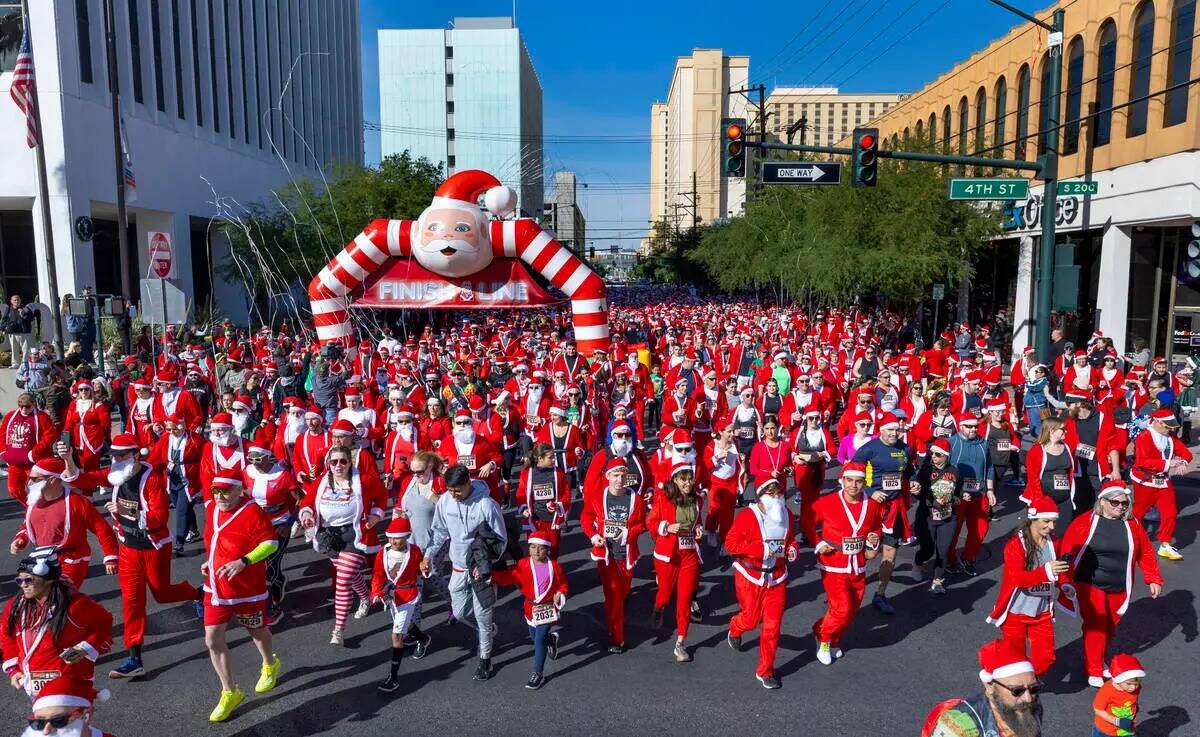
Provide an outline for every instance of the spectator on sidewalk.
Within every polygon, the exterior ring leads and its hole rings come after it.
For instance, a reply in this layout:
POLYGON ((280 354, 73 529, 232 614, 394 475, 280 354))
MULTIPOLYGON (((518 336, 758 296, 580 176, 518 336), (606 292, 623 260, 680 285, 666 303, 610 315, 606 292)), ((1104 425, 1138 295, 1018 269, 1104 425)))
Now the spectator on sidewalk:
POLYGON ((0 316, 0 331, 7 335, 7 345, 10 356, 10 368, 16 368, 22 359, 28 352, 33 344, 32 339, 32 333, 35 314, 34 310, 23 302, 22 297, 18 294, 12 294, 9 299, 9 303, 0 316))

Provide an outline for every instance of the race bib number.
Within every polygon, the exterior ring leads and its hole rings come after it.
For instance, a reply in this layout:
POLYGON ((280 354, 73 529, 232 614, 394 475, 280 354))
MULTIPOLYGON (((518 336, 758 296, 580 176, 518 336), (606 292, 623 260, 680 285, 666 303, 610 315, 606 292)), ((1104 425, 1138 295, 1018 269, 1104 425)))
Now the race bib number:
POLYGON ((541 603, 532 605, 531 619, 534 625, 551 624, 559 621, 559 610, 555 607, 553 603, 541 603))
POLYGON ((978 493, 981 487, 980 478, 963 478, 963 492, 973 494, 978 493))
POLYGON ((754 437, 754 429, 747 427, 743 427, 737 429, 736 433, 737 437, 744 439, 750 439, 754 437))
POLYGON ((950 518, 953 510, 949 507, 941 507, 935 506, 930 509, 931 519, 935 521, 944 521, 950 518))
POLYGON ((1148 480, 1147 485, 1153 488, 1166 488, 1168 485, 1168 477, 1165 475, 1154 475, 1148 480))
POLYGON ((29 694, 35 698, 47 683, 61 676, 61 671, 33 671, 28 674, 28 678, 26 684, 26 689, 29 694))
POLYGON ((933 434, 935 438, 949 437, 950 432, 949 428, 938 426, 934 428, 933 434))
POLYGON ((1052 485, 1053 491, 1070 491, 1070 480, 1068 474, 1057 473, 1053 475, 1052 485))
POLYGON ((1082 459, 1089 460, 1089 461, 1094 459, 1096 450, 1094 446, 1081 443, 1077 447, 1076 452, 1076 456, 1082 459))
POLYGON ((1054 595, 1054 586, 1048 582, 1044 582, 1025 589, 1025 593, 1030 596, 1048 598, 1054 595))
POLYGON ((694 534, 682 533, 682 532, 678 534, 678 547, 682 550, 692 550, 696 549, 696 543, 694 534))
POLYGON ((606 519, 604 522, 604 536, 610 540, 619 540, 622 534, 625 530, 625 523, 620 520, 612 519, 606 519))
POLYGON ((138 515, 138 501, 119 498, 116 500, 117 508, 117 512, 119 516, 129 519, 137 519, 138 515))
POLYGON ((842 542, 842 552, 847 555, 855 555, 862 552, 865 548, 865 537, 861 536, 855 536, 851 537, 843 537, 842 542))
POLYGON ((1005 453, 1014 451, 1016 449, 1011 440, 999 440, 996 447, 997 452, 1005 453))
POLYGON ((885 492, 896 492, 901 490, 902 476, 900 473, 883 473, 881 479, 881 489, 885 492))
POLYGON ((628 470, 623 472, 622 481, 622 485, 626 488, 635 488, 639 486, 639 479, 638 475, 628 470))
POLYGON ((473 454, 466 456, 460 455, 457 462, 472 471, 476 469, 476 460, 473 454))
POLYGON ((783 555, 784 551, 784 539, 768 539, 764 541, 768 557, 778 557, 783 555))
POLYGON ((234 619, 236 623, 248 629, 258 629, 264 627, 264 613, 260 611, 250 615, 235 615, 234 619))
POLYGON ((554 485, 549 483, 532 484, 532 494, 534 499, 538 501, 550 501, 555 498, 554 485))

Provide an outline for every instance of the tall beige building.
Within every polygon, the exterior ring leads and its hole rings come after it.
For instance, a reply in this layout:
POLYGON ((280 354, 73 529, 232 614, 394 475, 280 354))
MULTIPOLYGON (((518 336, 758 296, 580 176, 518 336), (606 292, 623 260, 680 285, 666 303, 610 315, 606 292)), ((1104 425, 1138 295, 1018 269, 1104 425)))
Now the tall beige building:
POLYGON ((740 213, 745 199, 744 180, 721 178, 720 134, 722 117, 750 117, 747 99, 741 94, 729 94, 730 89, 742 89, 749 84, 749 56, 726 56, 721 49, 694 49, 692 56, 678 57, 665 103, 656 101, 651 108, 650 222, 664 220, 672 226, 691 227, 694 216, 701 224, 740 213))
MULTIPOLYGON (((864 125, 888 112, 906 98, 907 94, 885 93, 840 93, 837 87, 776 87, 767 98, 768 134, 771 140, 788 143, 788 129, 806 117, 806 129, 803 141, 810 145, 832 146, 851 134, 855 127, 864 125)), ((795 130, 792 142, 798 144, 802 141, 801 130, 795 130)))

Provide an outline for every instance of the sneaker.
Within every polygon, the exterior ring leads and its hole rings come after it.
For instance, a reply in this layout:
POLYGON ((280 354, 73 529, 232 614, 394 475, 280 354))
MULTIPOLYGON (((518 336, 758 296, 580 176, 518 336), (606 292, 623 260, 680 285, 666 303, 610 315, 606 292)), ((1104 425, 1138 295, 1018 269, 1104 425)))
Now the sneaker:
POLYGON ((210 722, 222 722, 228 719, 237 706, 241 704, 245 697, 244 693, 240 688, 235 686, 234 691, 222 691, 218 703, 214 709, 210 714, 209 719, 210 722))
POLYGON ((674 661, 678 663, 689 662, 693 659, 687 650, 682 644, 677 643, 674 647, 673 652, 674 661))
POLYGON ((914 564, 913 567, 912 576, 915 583, 923 583, 927 576, 925 568, 923 565, 914 564))
POLYGON ((941 596, 946 594, 946 589, 942 579, 934 579, 930 587, 930 590, 933 594, 941 596))
POLYGON ((188 532, 185 538, 185 543, 191 543, 196 542, 202 539, 201 535, 198 530, 193 530, 188 532))
POLYGON ((267 693, 275 687, 282 667, 282 663, 278 656, 273 654, 271 663, 263 665, 260 672, 260 676, 255 686, 255 693, 267 693))
POLYGON ((370 601, 363 599, 365 600, 360 600, 356 610, 352 616, 356 619, 363 619, 368 616, 370 609, 370 601))
POLYGON ((493 676, 493 671, 489 657, 489 659, 480 658, 478 666, 472 680, 483 681, 489 680, 493 676))
POLYGON ((903 539, 900 543, 902 547, 910 547, 916 545, 918 539, 914 536, 910 536, 910 537, 903 539))
POLYGON ((1160 544, 1157 552, 1158 556, 1165 559, 1173 561, 1178 561, 1183 559, 1183 556, 1169 543, 1164 542, 1160 544))
POLYGON ((542 673, 537 672, 533 672, 525 685, 525 689, 536 690, 541 688, 544 683, 544 679, 542 673))
POLYGON ((894 615, 896 610, 886 596, 876 593, 872 600, 872 604, 877 610, 886 615, 894 615))
POLYGON ((1107 668, 1103 668, 1102 675, 1105 680, 1108 680, 1112 678, 1111 671, 1107 668))
POLYGON ((973 562, 974 561, 964 560, 960 563, 963 573, 968 576, 973 577, 979 575, 973 562))
POLYGON ((559 632, 550 632, 547 643, 547 654, 551 660, 556 660, 559 653, 559 632))
POLYGON ((731 631, 727 633, 726 641, 730 648, 737 652, 742 652, 742 639, 740 635, 736 637, 732 635, 731 631))
POLYGON ((610 643, 607 648, 607 652, 610 654, 623 654, 626 649, 624 643, 610 643))
POLYGON ((274 627, 284 618, 284 612, 280 609, 269 609, 265 620, 267 627, 274 627))
POLYGON ((129 656, 121 665, 109 672, 109 677, 115 679, 128 679, 142 676, 145 672, 141 658, 129 656))
POLYGON ((834 659, 832 653, 830 644, 826 642, 821 642, 818 647, 817 656, 818 661, 824 665, 831 665, 834 659))
POLYGON ((652 614, 651 627, 656 630, 661 630, 664 622, 664 609, 655 608, 652 614))
POLYGON ((944 570, 947 575, 961 575, 964 573, 964 569, 957 563, 953 563, 945 566, 944 570))
POLYGON ((173 547, 173 557, 178 558, 184 557, 186 553, 184 545, 180 543, 176 543, 173 547))
POLYGON ((772 675, 768 676, 761 676, 756 674, 756 678, 762 685, 766 689, 770 690, 779 689, 781 685, 778 679, 772 675))
POLYGON ((400 685, 398 678, 389 675, 387 679, 377 685, 377 691, 384 693, 392 693, 399 689, 400 685))
POLYGON ((835 660, 842 658, 844 654, 842 649, 839 647, 831 647, 831 654, 835 660))
POLYGON ((425 634, 423 638, 419 638, 416 642, 412 658, 415 660, 419 660, 425 657, 428 653, 431 642, 431 637, 429 634, 425 634))
POLYGON ((330 640, 330 644, 339 647, 344 645, 344 635, 342 629, 333 629, 330 640))
POLYGON ((707 532, 706 535, 706 544, 712 548, 716 548, 720 546, 720 541, 715 532, 707 532))
POLYGON ((692 622, 702 622, 706 612, 697 600, 693 600, 690 607, 690 617, 692 622))
POLYGON ((1089 676, 1087 680, 1088 686, 1094 688, 1101 688, 1104 684, 1104 679, 1099 676, 1089 676))

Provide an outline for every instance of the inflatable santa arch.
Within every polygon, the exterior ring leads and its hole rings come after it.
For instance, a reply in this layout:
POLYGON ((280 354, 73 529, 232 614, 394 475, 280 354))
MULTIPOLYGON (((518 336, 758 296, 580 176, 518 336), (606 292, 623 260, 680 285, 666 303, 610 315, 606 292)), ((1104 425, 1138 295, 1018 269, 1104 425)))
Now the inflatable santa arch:
POLYGON ((412 258, 423 268, 446 279, 466 277, 486 269, 496 259, 518 259, 541 274, 568 297, 572 305, 574 334, 578 350, 589 357, 596 350, 610 347, 605 283, 590 268, 531 219, 491 220, 477 204, 482 195, 486 210, 496 217, 505 217, 515 210, 516 194, 486 171, 466 170, 452 175, 438 188, 430 206, 415 221, 378 219, 371 223, 312 279, 308 291, 318 339, 323 344, 353 335, 349 307, 355 293, 370 276, 391 260, 412 258))

